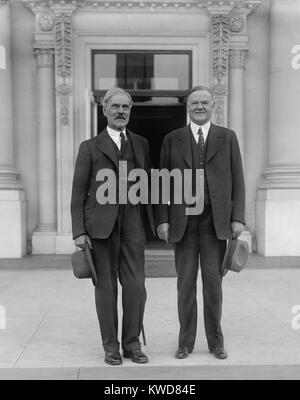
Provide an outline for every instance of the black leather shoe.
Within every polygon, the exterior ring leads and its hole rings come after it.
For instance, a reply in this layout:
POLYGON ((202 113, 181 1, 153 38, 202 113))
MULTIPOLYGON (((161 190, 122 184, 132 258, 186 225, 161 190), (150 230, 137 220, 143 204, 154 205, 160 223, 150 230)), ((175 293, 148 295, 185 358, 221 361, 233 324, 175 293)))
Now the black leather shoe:
POLYGON ((183 359, 187 358, 192 351, 191 351, 186 347, 179 347, 176 352, 175 354, 175 358, 179 359, 183 359))
POLYGON ((122 359, 120 354, 119 351, 111 352, 106 352, 105 350, 105 362, 110 365, 118 365, 122 364, 122 359))
POLYGON ((148 363, 149 361, 148 357, 139 349, 134 349, 136 350, 123 350, 123 357, 126 358, 130 358, 133 362, 141 364, 144 363, 148 363))
POLYGON ((210 350, 211 354, 212 352, 216 358, 221 359, 227 359, 228 355, 225 350, 224 347, 216 347, 212 350, 210 350))

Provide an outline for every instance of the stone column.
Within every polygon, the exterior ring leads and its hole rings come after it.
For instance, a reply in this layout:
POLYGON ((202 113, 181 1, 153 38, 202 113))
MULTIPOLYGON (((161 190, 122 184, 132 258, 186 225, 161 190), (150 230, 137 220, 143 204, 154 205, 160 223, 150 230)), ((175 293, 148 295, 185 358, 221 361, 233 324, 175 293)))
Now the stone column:
POLYGON ((34 232, 32 240, 33 250, 34 254, 42 253, 46 254, 55 252, 56 216, 56 168, 55 129, 55 107, 54 84, 54 50, 41 48, 35 50, 37 60, 38 100, 39 109, 38 124, 39 137, 38 156, 39 161, 38 176, 39 210, 39 221, 37 231, 34 232))
POLYGON ((27 233, 26 224, 26 209, 25 194, 19 181, 19 174, 14 167, 13 119, 12 104, 11 47, 10 39, 11 37, 11 22, 10 5, 8 1, 0 0, 0 44, 2 47, 2 53, 5 57, 0 73, 0 86, 1 90, 0 103, 0 208, 0 257, 7 258, 15 258, 22 257, 26 252, 26 237, 27 233))
POLYGON ((298 89, 300 85, 300 70, 295 67, 293 60, 293 50, 295 46, 300 44, 299 22, 300 18, 300 2, 296 0, 273 0, 271 4, 270 39, 271 44, 270 59, 269 143, 268 166, 263 173, 264 180, 258 191, 257 198, 257 230, 258 252, 266 256, 300 256, 300 157, 299 153, 300 143, 299 127, 300 123, 300 93, 298 89))
POLYGON ((245 114, 244 105, 244 74, 245 64, 246 50, 242 49, 230 49, 229 68, 229 128, 235 131, 237 135, 239 142, 241 153, 244 160, 245 149, 244 142, 244 112, 245 114))
POLYGON ((57 164, 58 179, 57 186, 57 218, 56 253, 72 253, 74 250, 74 244, 72 239, 70 207, 73 175, 74 171, 74 147, 73 143, 74 139, 73 120, 73 74, 72 51, 72 20, 73 14, 76 9, 76 3, 69 3, 53 4, 51 7, 55 16, 55 56, 56 110, 57 164))

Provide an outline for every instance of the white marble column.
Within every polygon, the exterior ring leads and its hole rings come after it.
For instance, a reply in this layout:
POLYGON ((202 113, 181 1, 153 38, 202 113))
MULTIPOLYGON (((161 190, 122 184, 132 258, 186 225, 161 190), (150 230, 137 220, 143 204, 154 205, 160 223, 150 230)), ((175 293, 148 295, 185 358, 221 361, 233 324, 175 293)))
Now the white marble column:
MULTIPOLYGON (((244 77, 245 71, 245 62, 247 51, 246 49, 238 49, 231 49, 229 59, 229 128, 235 131, 238 138, 241 154, 244 166, 245 169, 245 139, 244 134, 245 130, 244 121, 245 110, 244 106, 245 92, 244 93, 245 85, 244 77)), ((248 242, 250 251, 252 252, 252 235, 246 226, 240 238, 248 242)))
POLYGON ((26 208, 25 195, 19 180, 19 174, 14 166, 13 120, 12 101, 12 94, 11 41, 11 19, 10 2, 1 0, 0 3, 0 44, 5 55, 5 68, 0 70, 0 86, 1 90, 0 101, 0 202, 0 258, 15 258, 22 257, 26 252, 26 237, 27 233, 26 224, 26 208))
POLYGON ((42 253, 44 254, 55 253, 56 217, 56 144, 55 137, 56 133, 55 124, 55 105, 54 82, 54 49, 35 49, 37 61, 38 99, 39 110, 38 117, 39 144, 38 149, 39 168, 38 171, 39 215, 39 221, 37 231, 34 232, 32 240, 33 250, 34 254, 42 253))
POLYGON ((16 178, 16 172, 13 167, 14 163, 13 150, 13 126, 12 103, 12 92, 11 59, 10 26, 11 22, 10 9, 10 4, 7 2, 0 2, 0 44, 4 50, 5 56, 5 69, 0 69, 0 86, 1 90, 0 103, 0 140, 1 144, 0 149, 0 183, 4 180, 6 181, 14 186, 16 178))
POLYGON ((229 66, 229 128, 236 132, 238 138, 242 156, 244 160, 245 151, 244 128, 244 88, 245 86, 244 77, 246 50, 242 49, 230 49, 229 66))
POLYGON ((270 33, 271 47, 270 51, 269 142, 268 167, 263 173, 264 180, 258 191, 257 200, 257 236, 259 253, 268 256, 300 256, 300 137, 299 133, 300 119, 300 69, 294 69, 292 61, 293 57, 292 50, 296 44, 300 44, 300 32, 299 28, 300 12, 300 2, 296 0, 272 0, 271 5, 271 20, 270 33))

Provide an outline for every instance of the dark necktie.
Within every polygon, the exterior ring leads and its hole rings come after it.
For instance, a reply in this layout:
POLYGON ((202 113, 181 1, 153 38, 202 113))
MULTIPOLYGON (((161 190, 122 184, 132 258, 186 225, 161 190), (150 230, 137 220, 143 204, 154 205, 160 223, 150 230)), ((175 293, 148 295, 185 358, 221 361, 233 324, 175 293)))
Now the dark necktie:
POLYGON ((120 133, 121 145, 120 152, 122 155, 125 149, 126 143, 125 135, 123 131, 121 131, 120 133))
POLYGON ((205 154, 204 145, 204 138, 203 133, 201 127, 200 127, 198 131, 198 135, 199 137, 198 141, 198 145, 200 152, 200 168, 203 169, 204 169, 205 154))

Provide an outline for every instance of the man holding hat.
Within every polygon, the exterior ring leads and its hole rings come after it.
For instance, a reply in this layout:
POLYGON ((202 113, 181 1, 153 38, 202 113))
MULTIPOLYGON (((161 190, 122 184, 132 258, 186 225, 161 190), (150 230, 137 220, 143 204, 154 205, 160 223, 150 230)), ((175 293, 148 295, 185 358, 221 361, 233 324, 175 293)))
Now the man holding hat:
POLYGON ((187 204, 176 204, 170 200, 170 204, 161 204, 158 208, 158 235, 161 239, 174 244, 175 252, 175 264, 177 273, 178 309, 180 328, 178 346, 175 357, 179 359, 187 358, 193 352, 196 337, 197 319, 197 279, 200 260, 203 289, 204 319, 206 336, 209 350, 218 360, 227 358, 221 326, 222 298, 222 264, 226 248, 226 241, 231 235, 236 239, 244 229, 245 192, 242 163, 237 137, 233 131, 213 124, 210 120, 214 109, 214 100, 212 91, 203 85, 192 89, 187 98, 187 109, 191 122, 188 126, 174 131, 166 136, 162 146, 160 167, 169 170, 179 169, 183 174, 186 169, 192 170, 192 184, 193 194, 198 191, 200 195, 195 208, 196 213, 187 214, 187 204), (200 172, 203 180, 197 181, 196 169, 200 172))
MULTIPOLYGON (((142 328, 145 303, 146 299, 144 257, 144 249, 147 227, 154 235, 155 229, 151 205, 144 205, 119 202, 118 192, 119 182, 121 178, 120 163, 126 164, 128 173, 135 168, 142 169, 148 172, 150 168, 149 161, 149 149, 147 140, 129 131, 126 127, 129 121, 132 104, 132 100, 130 94, 119 88, 113 88, 106 93, 103 100, 103 112, 107 119, 107 128, 95 137, 81 143, 76 161, 73 184, 71 207, 73 236, 76 246, 84 249, 87 243, 93 250, 97 280, 94 279, 95 285, 95 301, 105 355, 105 362, 111 365, 118 365, 122 363, 122 358, 119 350, 117 300, 118 278, 122 287, 122 300, 123 312, 121 345, 123 350, 123 356, 137 363, 148 363, 148 358, 141 350, 141 344, 139 338, 142 328), (99 187, 104 183, 97 179, 97 174, 105 170, 112 170, 116 179, 115 183, 117 187, 111 188, 113 192, 117 193, 116 200, 105 204, 98 201, 99 187)), ((131 182, 127 182, 129 188, 131 182)))

